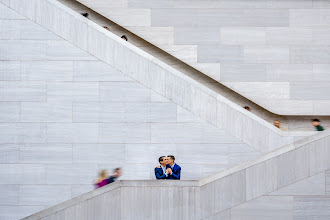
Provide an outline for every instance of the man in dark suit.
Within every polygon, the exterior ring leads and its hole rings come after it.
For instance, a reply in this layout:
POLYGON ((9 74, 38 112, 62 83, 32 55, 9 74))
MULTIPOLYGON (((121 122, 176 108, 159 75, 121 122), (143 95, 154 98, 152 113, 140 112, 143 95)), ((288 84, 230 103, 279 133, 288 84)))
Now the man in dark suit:
POLYGON ((181 168, 180 166, 175 163, 175 157, 172 155, 168 155, 167 158, 168 159, 168 163, 167 168, 170 168, 169 171, 168 179, 173 179, 180 180, 181 168))
POLYGON ((168 168, 168 170, 165 169, 167 169, 166 165, 167 167, 167 157, 165 156, 161 156, 159 159, 160 166, 156 167, 155 170, 155 175, 157 179, 168 179, 169 173, 170 172, 168 168))

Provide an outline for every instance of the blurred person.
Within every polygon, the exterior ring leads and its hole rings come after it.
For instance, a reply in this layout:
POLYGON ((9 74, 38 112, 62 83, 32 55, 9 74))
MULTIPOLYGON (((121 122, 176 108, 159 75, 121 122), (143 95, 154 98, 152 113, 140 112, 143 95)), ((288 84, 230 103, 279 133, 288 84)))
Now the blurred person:
POLYGON ((109 31, 111 30, 106 26, 103 27, 103 28, 109 31))
POLYGON ((285 131, 285 129, 280 126, 280 122, 277 120, 274 121, 274 126, 282 130, 283 131, 285 131))
POLYGON ((127 39, 126 35, 122 35, 121 38, 127 41, 128 41, 128 37, 127 39))
POLYGON ((104 186, 108 184, 109 182, 108 175, 106 170, 102 170, 99 172, 99 176, 95 183, 96 188, 99 188, 104 186))
POLYGON ((181 167, 175 163, 175 157, 172 155, 168 155, 167 158, 168 159, 168 163, 166 171, 167 171, 169 172, 168 177, 169 175, 168 179, 175 179, 180 180, 181 171, 181 167))
POLYGON ((120 177, 122 172, 121 169, 122 168, 117 168, 115 169, 114 170, 114 174, 108 178, 108 182, 109 184, 114 182, 120 177))
POLYGON ((248 106, 244 106, 244 109, 248 111, 250 111, 250 108, 248 106))
POLYGON ((313 119, 312 122, 313 126, 314 126, 316 131, 323 131, 324 129, 320 124, 320 120, 318 119, 313 119))
POLYGON ((88 18, 89 14, 87 13, 81 13, 81 15, 87 18, 88 18))
POLYGON ((168 179, 169 172, 170 171, 165 169, 168 167, 166 167, 168 163, 168 160, 166 156, 162 156, 158 158, 160 159, 159 160, 160 166, 157 166, 155 169, 155 173, 156 179, 168 179))

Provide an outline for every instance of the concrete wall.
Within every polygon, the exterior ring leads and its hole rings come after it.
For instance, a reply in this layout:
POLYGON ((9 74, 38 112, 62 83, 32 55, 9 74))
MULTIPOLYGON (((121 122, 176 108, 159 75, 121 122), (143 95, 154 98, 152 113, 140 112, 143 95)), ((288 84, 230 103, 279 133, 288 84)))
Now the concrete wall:
POLYGON ((330 203, 329 184, 330 165, 329 161, 330 155, 330 133, 327 132, 282 148, 258 158, 230 169, 195 182, 189 181, 125 181, 116 183, 66 202, 26 218, 26 220, 32 220, 41 219, 46 220, 68 219, 72 220, 79 219, 80 211, 83 207, 85 219, 159 219, 196 219, 259 220, 283 219, 287 220, 306 219, 330 219, 329 207, 330 203), (113 206, 109 204, 117 204, 113 206))
POLYGON ((192 66, 270 111, 280 115, 329 115, 330 100, 329 95, 329 72, 330 63, 328 46, 330 33, 329 23, 326 15, 330 13, 330 6, 327 0, 297 0, 293 1, 275 0, 261 0, 250 2, 244 0, 188 1, 177 1, 173 0, 165 1, 127 0, 115 1, 95 0, 97 1, 77 0, 169 53, 192 66))

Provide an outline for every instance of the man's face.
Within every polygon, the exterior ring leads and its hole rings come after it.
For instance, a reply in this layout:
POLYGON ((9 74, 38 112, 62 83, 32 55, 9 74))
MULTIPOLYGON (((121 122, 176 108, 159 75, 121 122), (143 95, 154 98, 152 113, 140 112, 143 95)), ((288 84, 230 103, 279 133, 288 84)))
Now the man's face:
POLYGON ((121 170, 117 170, 115 174, 116 175, 114 176, 118 178, 121 174, 121 170))
POLYGON ((174 165, 174 162, 172 158, 168 157, 168 164, 172 165, 173 163, 174 165))
POLYGON ((163 167, 167 165, 168 164, 168 160, 167 157, 163 157, 162 159, 163 159, 160 163, 163 167))
POLYGON ((275 126, 279 128, 280 128, 280 122, 278 121, 274 121, 274 126, 275 126))
POLYGON ((319 125, 320 123, 316 121, 313 121, 312 123, 314 127, 315 125, 315 127, 319 125))

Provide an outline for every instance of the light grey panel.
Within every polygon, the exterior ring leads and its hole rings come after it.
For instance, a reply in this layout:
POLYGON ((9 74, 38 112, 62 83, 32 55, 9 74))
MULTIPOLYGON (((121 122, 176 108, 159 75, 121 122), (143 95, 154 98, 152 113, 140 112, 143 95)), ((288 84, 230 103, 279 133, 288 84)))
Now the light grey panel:
POLYGON ((20 103, 16 102, 0 102, 0 122, 18 122, 20 117, 20 103))
POLYGON ((216 44, 220 39, 220 28, 216 27, 179 27, 174 28, 174 44, 177 45, 186 45, 190 44, 194 45, 194 44, 198 45, 207 44, 216 44))
POLYGON ((240 26, 244 26, 244 13, 243 9, 199 9, 197 12, 197 26, 202 27, 221 27, 240 26))
POLYGON ((290 185, 271 193, 270 195, 283 195, 281 196, 288 195, 296 196, 311 195, 321 195, 319 196, 325 195, 325 172, 318 174, 290 185))
POLYGON ((330 24, 330 19, 329 21, 328 16, 330 13, 330 9, 291 9, 290 12, 290 26, 303 26, 307 27, 314 26, 329 26, 330 24))
POLYGON ((18 205, 19 199, 18 197, 19 193, 18 189, 18 185, 0 185, 0 205, 18 205))
POLYGON ((137 82, 101 82, 100 85, 100 101, 127 102, 150 102, 150 90, 141 84, 137 82))
POLYGON ((150 124, 142 123, 101 123, 99 129, 99 142, 102 143, 150 143, 150 124))
POLYGON ((47 85, 47 100, 50 101, 99 101, 99 83, 97 82, 48 82, 47 85))
POLYGON ((85 185, 71 185, 72 198, 74 198, 81 195, 91 191, 95 189, 95 186, 91 184, 88 184, 80 183, 85 185))
POLYGON ((22 205, 54 205, 64 201, 67 200, 71 199, 71 186, 69 185, 20 185, 19 188, 19 204, 22 205))
POLYGON ((290 49, 290 55, 291 63, 330 63, 330 47, 328 46, 292 46, 290 49))
POLYGON ((9 6, 9 0, 0 0, 1 3, 5 5, 9 6))
POLYGON ((231 209, 225 211, 224 212, 218 213, 214 215, 209 217, 206 219, 204 220, 220 220, 218 219, 223 220, 231 220, 231 209))
POLYGON ((128 7, 131 8, 171 8, 173 5, 173 1, 169 1, 155 0, 128 0, 128 7))
POLYGON ((246 183, 246 179, 245 170, 244 170, 242 171, 241 171, 225 177, 214 182, 214 186, 215 192, 214 190, 215 198, 215 209, 216 213, 223 211, 237 205, 245 202, 246 200, 246 189, 245 185, 246 183))
POLYGON ((275 26, 280 27, 284 27, 289 26, 289 9, 245 9, 244 12, 244 24, 247 26, 260 27, 275 26))
POLYGON ((205 122, 205 121, 196 115, 184 108, 178 105, 177 106, 177 122, 205 122))
POLYGON ((171 27, 169 26, 178 27, 190 27, 195 26, 197 25, 197 21, 198 19, 196 15, 197 11, 196 9, 176 9, 170 8, 172 9, 152 9, 151 12, 151 26, 160 27, 171 27))
POLYGON ((313 0, 313 7, 316 8, 330 8, 330 2, 326 0, 313 0))
POLYGON ((6 81, 0 81, 0 101, 45 101, 46 99, 46 86, 45 82, 39 82, 35 81, 35 82, 6 81))
POLYGON ((0 134, 0 143, 44 143, 46 140, 46 124, 42 123, 1 123, 0 126, 1 133, 0 134))
POLYGON ((47 45, 46 56, 48 60, 95 60, 97 59, 86 52, 68 42, 69 41, 60 40, 54 41, 56 40, 49 40, 48 42, 47 40, 47 45))
POLYGON ((314 80, 314 81, 318 81, 322 82, 326 81, 330 81, 329 70, 330 68, 330 64, 313 64, 314 80))
POLYGON ((19 156, 20 158, 19 151, 19 145, 17 144, 0 144, 0 163, 18 163, 19 161, 19 156))
POLYGON ((177 105, 173 103, 152 103, 148 106, 150 106, 150 111, 148 119, 148 122, 176 122, 177 120, 177 105))
POLYGON ((232 165, 241 163, 242 162, 252 159, 256 157, 261 154, 257 150, 246 144, 228 144, 228 154, 229 152, 228 159, 228 163, 232 165))
POLYGON ((3 60, 44 60, 46 57, 46 41, 28 40, 0 40, 0 49, 1 47, 0 55, 0 59, 3 60))
POLYGON ((197 57, 198 62, 203 63, 213 63, 217 62, 222 63, 238 63, 243 62, 243 48, 240 46, 225 46, 205 45, 201 45, 203 46, 198 46, 198 59, 197 57))
POLYGON ((279 0, 269 0, 268 2, 268 6, 272 8, 311 8, 313 5, 313 1, 315 0, 305 0, 301 1, 293 0, 285 0, 287 1, 279 0))
POLYGON ((266 44, 266 29, 262 27, 245 27, 247 28, 241 27, 222 27, 221 30, 221 41, 220 39, 221 44, 230 45, 259 45, 266 44))
POLYGON ((21 183, 28 184, 44 184, 45 182, 45 165, 39 164, 0 164, 0 182, 3 184, 23 184, 21 183))
POLYGON ((61 40, 61 38, 55 34, 43 27, 29 20, 24 21, 20 22, 20 27, 19 25, 20 31, 20 39, 26 40, 25 39, 31 40, 33 39, 38 40, 36 39, 45 40, 61 40))
POLYGON ((330 43, 329 34, 330 36, 330 28, 328 27, 315 27, 311 30, 313 30, 313 45, 329 45, 330 43))
POLYGON ((23 218, 40 211, 46 208, 44 207, 46 206, 0 206, 0 219, 3 220, 15 220, 23 218))
MULTIPOLYGON (((149 103, 124 103, 125 106, 124 111, 124 122, 148 122, 149 116, 151 115, 150 108, 151 107, 149 103)), ((156 114, 159 112, 153 112, 156 114)))
POLYGON ((266 81, 267 74, 266 73, 266 68, 265 64, 222 64, 220 68, 221 69, 220 80, 223 81, 236 82, 234 81, 241 82, 245 82, 266 81))
MULTIPOLYGON (((125 147, 125 163, 138 164, 149 162, 154 163, 156 167, 158 163, 158 158, 165 155, 164 153, 164 149, 167 146, 163 145, 155 145, 151 146, 150 144, 126 144, 125 147)), ((176 150, 175 146, 169 146, 169 148, 175 148, 176 150)), ((166 153, 170 154, 167 150, 166 153)))
POLYGON ((324 171, 330 169, 330 159, 329 161, 330 152, 329 139, 328 137, 315 142, 311 143, 310 154, 310 175, 313 175, 324 171))
POLYGON ((177 155, 174 155, 178 158, 180 158, 180 162, 184 163, 199 164, 227 164, 228 162, 228 146, 225 144, 178 144, 177 147, 177 155))
POLYGON ((163 102, 161 103, 166 102, 172 102, 170 101, 163 96, 151 90, 151 102, 163 102))
POLYGON ((20 80, 20 62, 18 61, 0 61, 0 80, 4 80, 8 81, 11 80, 20 80))
POLYGON ((68 165, 62 164, 52 164, 46 166, 46 184, 74 184, 89 183, 93 183, 94 180, 96 180, 98 169, 97 171, 97 166, 96 164, 92 165, 80 164, 66 164, 68 165))
POLYGON ((208 123, 203 123, 203 143, 241 143, 243 142, 232 136, 215 126, 208 123))
POLYGON ((273 191, 277 189, 277 159, 275 158, 270 160, 269 160, 248 168, 247 167, 246 174, 246 199, 249 200, 253 199, 260 196, 273 191))
POLYGON ((73 62, 71 61, 25 61, 21 62, 21 79, 29 81, 29 80, 44 81, 72 81, 73 69, 73 62))
POLYGON ((297 220, 307 220, 311 219, 324 220, 328 220, 330 217, 330 198, 318 197, 295 197, 294 200, 294 219, 297 220))
POLYGON ((74 80, 77 81, 132 81, 132 79, 128 77, 128 76, 108 65, 100 61, 75 61, 74 64, 74 80))
POLYGON ((244 62, 247 63, 289 63, 290 61, 290 50, 288 46, 261 46, 257 45, 259 46, 245 46, 244 49, 244 62))
POLYGON ((327 100, 329 99, 329 95, 328 95, 330 91, 329 82, 293 82, 291 83, 290 84, 290 95, 291 99, 304 100, 314 99, 315 100, 327 100))
POLYGON ((288 82, 307 81, 312 81, 313 79, 313 65, 311 64, 268 64, 267 67, 267 81, 278 82, 288 82))
POLYGON ((297 27, 268 27, 267 30, 267 43, 271 45, 311 45, 313 40, 313 29, 311 28, 297 27))
POLYGON ((278 160, 277 166, 278 184, 278 188, 280 188, 303 179, 309 177, 309 148, 305 147, 302 147, 298 149, 281 155, 280 155, 277 160, 278 160))
POLYGON ((47 128, 47 142, 68 143, 97 143, 98 139, 99 127, 97 123, 48 123, 47 128))
POLYGON ((231 218, 234 220, 279 220, 277 219, 286 220, 293 220, 292 210, 293 204, 293 198, 291 197, 267 196, 263 196, 253 200, 245 203, 236 207, 232 208, 231 213, 231 218))
POLYGON ((52 144, 46 143, 48 144, 25 144, 20 146, 20 159, 21 163, 47 163, 45 164, 52 163, 72 163, 72 145, 70 144, 52 144))
POLYGON ((209 217, 215 214, 215 193, 214 182, 211 182, 211 183, 204 185, 203 184, 200 188, 200 200, 201 218, 203 219, 207 217, 209 217))
POLYGON ((51 102, 22 102, 21 105, 21 110, 20 115, 22 123, 23 122, 72 122, 72 103, 68 103, 62 102, 64 103, 55 102, 57 103, 51 102))
POLYGON ((0 31, 1 29, 0 35, 0 39, 5 40, 9 40, 20 39, 20 28, 18 28, 21 22, 24 22, 24 20, 0 20, 0 31))
MULTIPOLYGON (((150 179, 151 175, 151 170, 155 169, 154 168, 151 164, 147 164, 146 163, 142 164, 125 164, 122 166, 123 172, 123 174, 121 178, 119 179, 128 180, 143 180, 150 179)), ((111 167, 112 169, 116 167, 112 165, 111 167)))
MULTIPOLYGON (((179 166, 180 164, 181 168, 181 180, 198 180, 202 178, 203 174, 203 167, 197 164, 185 163, 178 162, 181 160, 177 160, 179 166)), ((152 173, 154 176, 154 170, 153 168, 153 173, 152 173)))
POLYGON ((11 9, 2 4, 0 6, 0 19, 1 19, 28 19, 23 16, 19 14, 11 9))
POLYGON ((125 156, 125 145, 123 144, 74 144, 73 147, 73 162, 76 163, 99 163, 110 164, 112 163, 117 164, 121 164, 124 162, 125 156))

